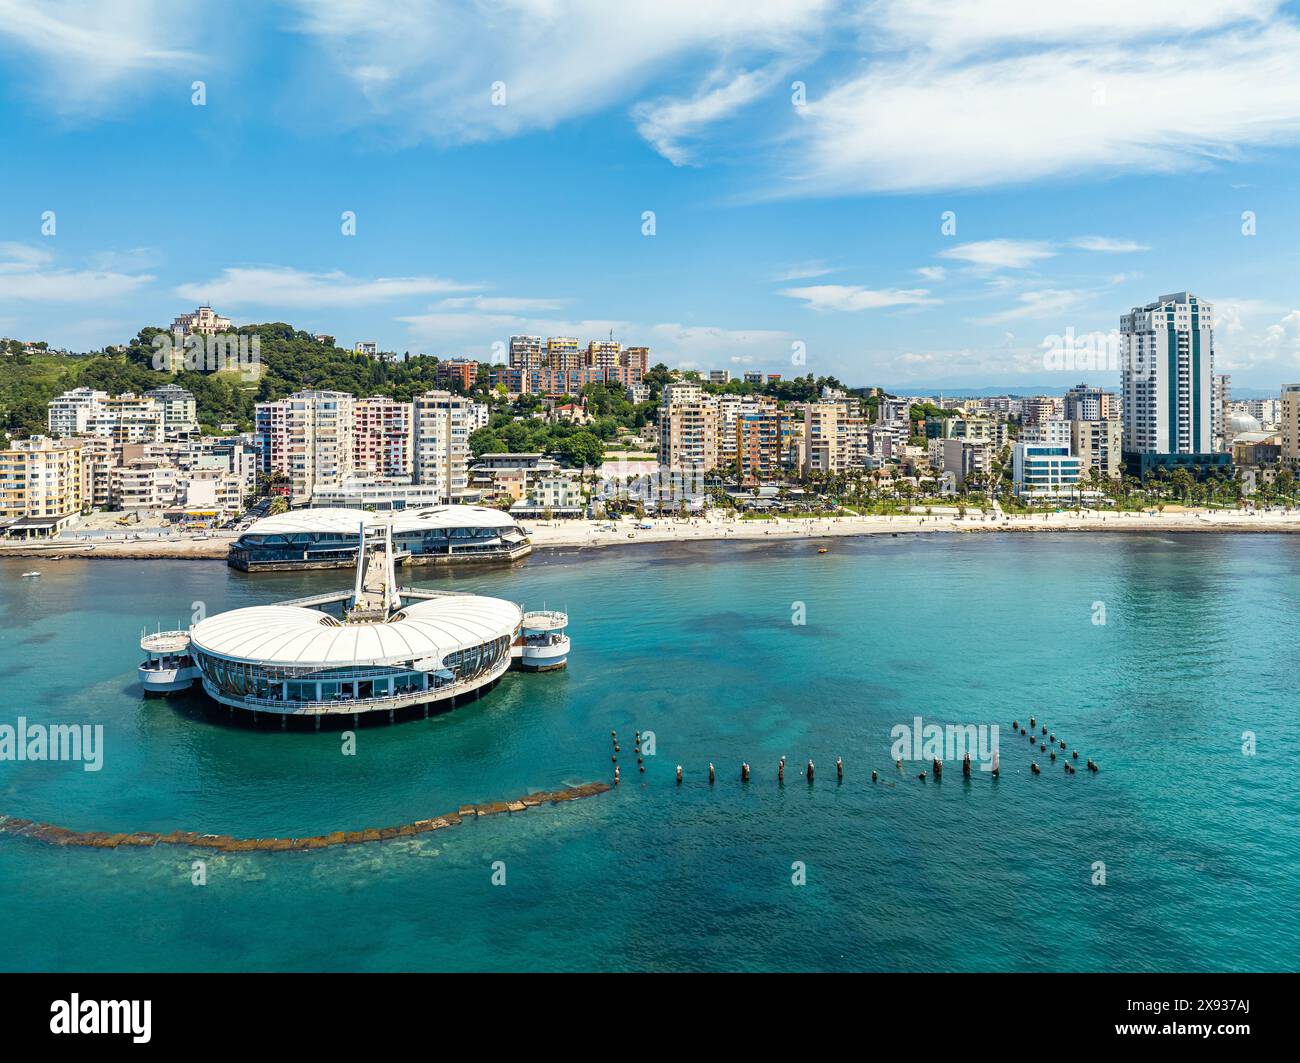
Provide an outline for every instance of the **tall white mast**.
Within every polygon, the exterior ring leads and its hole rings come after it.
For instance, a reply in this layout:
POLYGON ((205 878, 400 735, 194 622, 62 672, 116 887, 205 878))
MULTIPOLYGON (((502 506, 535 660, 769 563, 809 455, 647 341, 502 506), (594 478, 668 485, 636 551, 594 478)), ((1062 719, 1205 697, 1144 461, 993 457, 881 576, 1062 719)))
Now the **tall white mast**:
POLYGON ((359 523, 359 538, 356 565, 356 571, 352 605, 356 606, 360 603, 362 592, 365 567, 365 521, 364 516, 359 523))
POLYGON ((388 611, 400 608, 401 603, 395 573, 395 564, 392 541, 392 525, 389 521, 385 526, 386 583, 385 588, 385 606, 388 611))

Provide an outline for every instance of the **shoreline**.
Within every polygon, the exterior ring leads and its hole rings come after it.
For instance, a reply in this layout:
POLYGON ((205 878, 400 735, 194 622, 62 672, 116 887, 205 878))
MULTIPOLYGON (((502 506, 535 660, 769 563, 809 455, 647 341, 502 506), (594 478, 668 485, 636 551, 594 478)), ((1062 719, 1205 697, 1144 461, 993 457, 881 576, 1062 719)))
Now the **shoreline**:
MULTIPOLYGON (((847 516, 807 519, 734 520, 709 517, 655 521, 653 529, 634 529, 623 523, 610 532, 607 521, 579 520, 528 523, 535 550, 613 547, 627 545, 702 542, 807 540, 875 535, 1068 532, 1131 533, 1244 533, 1283 534, 1300 533, 1300 511, 1251 513, 1188 509, 1170 513, 1108 512, 1062 513, 991 517, 970 514, 963 520, 951 514, 871 516, 847 516)), ((235 535, 152 540, 80 541, 62 540, 0 544, 0 559, 57 560, 224 560, 235 535)))

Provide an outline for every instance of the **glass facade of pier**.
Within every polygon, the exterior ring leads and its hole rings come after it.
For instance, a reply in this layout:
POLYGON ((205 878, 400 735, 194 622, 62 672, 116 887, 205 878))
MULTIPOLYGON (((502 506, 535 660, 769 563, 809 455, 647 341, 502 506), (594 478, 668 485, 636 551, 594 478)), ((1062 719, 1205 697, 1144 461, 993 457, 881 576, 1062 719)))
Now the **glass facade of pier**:
POLYGON ((192 647, 192 653, 210 693, 241 701, 251 699, 285 703, 345 702, 408 697, 423 691, 435 692, 442 688, 469 683, 488 675, 509 659, 511 636, 501 636, 488 642, 447 655, 439 670, 429 671, 394 665, 370 666, 360 665, 321 669, 287 667, 250 661, 230 660, 192 647))
MULTIPOLYGON (((229 560, 232 565, 246 569, 269 564, 352 564, 357 556, 357 532, 324 531, 260 535, 245 533, 230 547, 229 560)), ((392 536, 395 549, 417 558, 467 554, 485 556, 497 555, 508 556, 527 540, 520 537, 511 541, 502 540, 500 527, 452 527, 397 532, 392 536)))

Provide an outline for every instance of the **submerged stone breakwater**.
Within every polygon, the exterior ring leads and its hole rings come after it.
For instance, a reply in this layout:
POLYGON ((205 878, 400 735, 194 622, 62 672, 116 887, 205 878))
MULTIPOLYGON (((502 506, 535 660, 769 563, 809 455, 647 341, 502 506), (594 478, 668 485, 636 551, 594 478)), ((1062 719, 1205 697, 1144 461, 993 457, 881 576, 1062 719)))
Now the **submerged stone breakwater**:
POLYGON ((152 832, 84 832, 21 818, 0 815, 0 834, 24 837, 54 845, 113 849, 121 847, 152 847, 156 845, 170 845, 230 852, 313 850, 337 845, 366 843, 410 836, 460 824, 466 819, 509 812, 516 813, 546 803, 559 803, 592 796, 610 790, 611 786, 603 782, 592 782, 553 791, 539 791, 514 800, 461 806, 459 810, 397 826, 349 831, 335 831, 324 835, 299 837, 235 838, 228 835, 202 834, 178 830, 167 834, 152 832))

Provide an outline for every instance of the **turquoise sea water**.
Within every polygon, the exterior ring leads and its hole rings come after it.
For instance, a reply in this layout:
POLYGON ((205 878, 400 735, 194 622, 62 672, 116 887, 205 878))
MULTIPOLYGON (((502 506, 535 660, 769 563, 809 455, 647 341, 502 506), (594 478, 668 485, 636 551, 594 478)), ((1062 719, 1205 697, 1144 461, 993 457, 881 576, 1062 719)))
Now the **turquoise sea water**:
POLYGON ((208 855, 207 886, 191 885, 191 853, 177 848, 78 850, 0 836, 0 968, 8 970, 810 970, 1245 970, 1293 968, 1300 953, 1300 737, 1296 701, 1300 613, 1300 541, 1298 537, 1033 535, 894 537, 815 544, 698 545, 537 554, 521 567, 449 574, 415 569, 416 581, 569 610, 574 647, 567 673, 508 676, 484 699, 432 720, 360 729, 356 757, 342 757, 340 735, 228 726, 193 697, 143 700, 134 680, 141 626, 186 624, 194 601, 213 611, 344 586, 348 572, 246 576, 215 562, 54 562, 38 581, 18 578, 29 562, 0 562, 0 722, 102 723, 105 768, 89 774, 76 765, 0 763, 0 812, 86 829, 302 835, 403 823, 460 806, 610 776, 610 730, 620 732, 624 781, 617 792, 396 841, 308 852, 208 855), (963 781, 954 763, 938 785, 892 767, 889 729, 920 714, 927 722, 1000 724, 1003 778, 963 781), (1008 726, 1033 714, 1102 766, 1100 774, 1029 773, 1030 749, 1008 726), (638 777, 630 740, 635 729, 655 731, 658 751, 638 777), (797 773, 810 756, 819 768, 812 788, 797 773), (507 885, 492 885, 492 862, 505 861, 507 885), (1242 755, 1243 731, 1257 735, 1257 755, 1242 755), (807 885, 791 884, 793 862, 806 865, 807 885), (789 757, 784 789, 774 779, 780 755, 789 757), (1092 885, 1094 861, 1105 862, 1106 885, 1092 885), (754 766, 748 787, 738 780, 742 759, 754 766), (1094 602, 1105 603, 1106 625, 1093 624, 1094 602), (800 601, 808 622, 790 623, 800 601))

